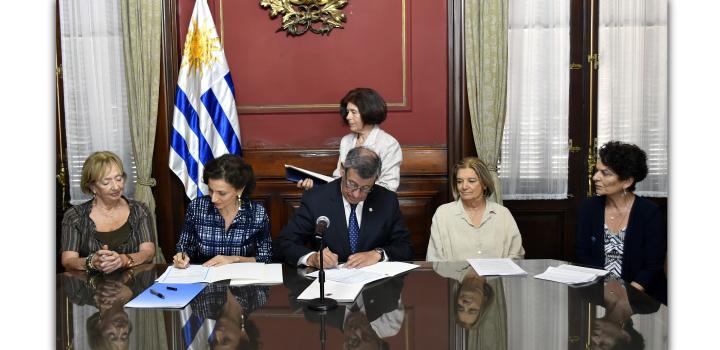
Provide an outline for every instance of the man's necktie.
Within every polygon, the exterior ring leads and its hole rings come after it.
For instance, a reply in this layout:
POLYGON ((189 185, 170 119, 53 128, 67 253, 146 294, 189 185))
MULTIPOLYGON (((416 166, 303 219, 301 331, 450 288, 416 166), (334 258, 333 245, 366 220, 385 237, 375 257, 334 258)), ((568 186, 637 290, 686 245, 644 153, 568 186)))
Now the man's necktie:
POLYGON ((350 212, 348 228, 349 232, 349 237, 351 250, 351 254, 353 254, 357 251, 359 231, 359 227, 355 211, 358 204, 351 204, 351 212, 350 212))

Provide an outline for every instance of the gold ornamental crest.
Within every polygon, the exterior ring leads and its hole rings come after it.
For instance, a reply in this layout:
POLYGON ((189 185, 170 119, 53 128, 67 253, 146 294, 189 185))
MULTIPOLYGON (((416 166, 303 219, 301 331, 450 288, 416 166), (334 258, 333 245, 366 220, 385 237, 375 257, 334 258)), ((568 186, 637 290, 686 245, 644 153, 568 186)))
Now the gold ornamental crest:
POLYGON ((348 0, 261 0, 259 5, 263 8, 269 8, 271 18, 275 18, 278 14, 282 14, 282 27, 276 31, 286 31, 287 35, 298 36, 310 31, 315 34, 328 35, 335 28, 342 28, 342 22, 346 22, 346 18, 340 9, 347 5, 348 0))

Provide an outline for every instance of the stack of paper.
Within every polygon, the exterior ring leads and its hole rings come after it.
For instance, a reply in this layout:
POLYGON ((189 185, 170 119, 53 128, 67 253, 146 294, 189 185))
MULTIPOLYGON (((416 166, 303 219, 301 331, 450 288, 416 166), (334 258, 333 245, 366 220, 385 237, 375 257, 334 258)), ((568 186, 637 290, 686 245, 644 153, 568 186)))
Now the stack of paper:
POLYGON ((570 265, 562 265, 557 267, 550 267, 544 272, 534 276, 535 278, 553 281, 568 284, 588 283, 594 280, 599 276, 604 276, 609 272, 605 270, 593 269, 570 265))
POLYGON ((526 275, 527 273, 509 258, 504 258, 500 259, 467 259, 468 263, 471 265, 478 275, 484 276, 495 275, 526 275))
POLYGON ((564 264, 559 266, 558 267, 558 268, 566 270, 578 271, 581 272, 594 274, 599 277, 606 276, 609 272, 609 271, 602 269, 598 269, 579 266, 573 265, 564 264))
POLYGON ((183 308, 198 294, 205 288, 206 284, 201 283, 193 284, 177 284, 155 283, 125 305, 125 307, 132 308, 183 308))
MULTIPOLYGON (((337 268, 329 269, 325 269, 325 280, 349 284, 366 284, 381 279, 394 276, 413 269, 420 266, 414 264, 401 262, 381 262, 361 268, 344 268, 344 264, 337 268)), ((312 277, 317 278, 319 274, 319 270, 306 275, 312 277)))
MULTIPOLYGON (((419 267, 419 265, 401 262, 380 262, 375 264, 361 268, 345 268, 342 265, 336 268, 329 269, 325 269, 325 296, 336 300, 340 302, 353 302, 365 284, 381 279, 395 276, 399 274, 413 269, 419 267)), ((316 279, 298 296, 297 300, 311 300, 320 296, 320 291, 319 280, 316 279)), ((306 276, 317 278, 320 271, 316 271, 306 276)))
POLYGON ((231 285, 259 284, 275 284, 283 282, 281 264, 247 263, 234 263, 216 267, 204 267, 200 265, 189 265, 186 269, 181 269, 170 266, 156 281, 164 283, 211 283, 223 280, 231 280, 231 285))
POLYGON ((283 284, 282 268, 282 264, 277 263, 273 264, 255 263, 243 263, 241 268, 240 274, 232 278, 229 285, 265 284, 283 284))

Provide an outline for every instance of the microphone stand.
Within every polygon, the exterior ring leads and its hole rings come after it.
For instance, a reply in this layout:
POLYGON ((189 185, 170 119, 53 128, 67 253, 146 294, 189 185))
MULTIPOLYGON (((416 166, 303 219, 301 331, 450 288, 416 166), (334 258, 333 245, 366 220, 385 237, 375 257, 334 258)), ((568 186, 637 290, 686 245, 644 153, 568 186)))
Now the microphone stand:
MULTIPOLYGON (((319 276, 320 294, 319 298, 311 299, 308 304, 308 308, 315 311, 326 311, 334 309, 337 307, 337 301, 331 298, 325 298, 324 286, 325 282, 325 275, 323 263, 324 234, 316 233, 315 237, 319 242, 319 257, 320 261, 319 276)), ((321 314, 322 320, 324 320, 324 314, 325 313, 321 314)), ((324 336, 324 331, 320 334, 324 336)))

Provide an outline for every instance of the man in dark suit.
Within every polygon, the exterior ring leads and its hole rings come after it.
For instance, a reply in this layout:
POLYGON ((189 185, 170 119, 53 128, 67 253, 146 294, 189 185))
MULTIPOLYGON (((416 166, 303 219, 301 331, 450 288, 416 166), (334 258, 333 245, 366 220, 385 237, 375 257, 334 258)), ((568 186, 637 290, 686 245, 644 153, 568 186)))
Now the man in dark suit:
POLYGON ((322 251, 325 267, 332 267, 341 262, 347 262, 345 267, 354 268, 371 265, 381 261, 408 261, 413 259, 414 254, 409 232, 402 218, 397 197, 395 193, 375 184, 381 170, 381 160, 375 152, 367 148, 360 146, 349 151, 341 170, 341 178, 324 185, 315 187, 304 193, 300 206, 291 220, 283 229, 275 242, 274 251, 278 259, 296 266, 304 266, 319 267, 319 257, 314 236, 317 217, 324 216, 330 219, 330 224, 325 233, 326 248, 322 251), (305 246, 309 241, 314 249, 305 246))

